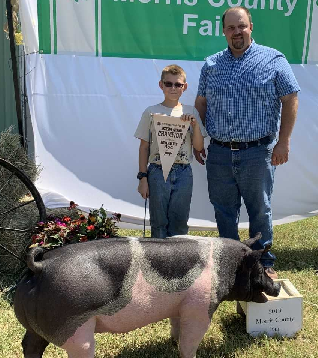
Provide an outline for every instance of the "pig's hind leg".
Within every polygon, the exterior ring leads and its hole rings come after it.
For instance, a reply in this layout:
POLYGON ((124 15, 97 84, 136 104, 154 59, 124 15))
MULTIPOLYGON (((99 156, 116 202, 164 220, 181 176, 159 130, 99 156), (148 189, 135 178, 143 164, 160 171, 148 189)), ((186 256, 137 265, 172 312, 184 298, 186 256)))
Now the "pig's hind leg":
POLYGON ((180 353, 182 358, 196 358, 196 353, 197 349, 205 334, 210 324, 210 320, 199 316, 197 317, 187 317, 186 319, 181 316, 180 323, 180 328, 179 347, 180 353))
POLYGON ((95 344, 94 333, 95 331, 96 321, 95 317, 90 319, 76 330, 75 334, 66 341, 61 348, 66 349, 69 358, 94 358, 95 344))
POLYGON ((28 330, 27 330, 24 337, 22 341, 23 352, 25 358, 42 358, 43 353, 48 345, 49 343, 43 338, 32 331, 28 330))

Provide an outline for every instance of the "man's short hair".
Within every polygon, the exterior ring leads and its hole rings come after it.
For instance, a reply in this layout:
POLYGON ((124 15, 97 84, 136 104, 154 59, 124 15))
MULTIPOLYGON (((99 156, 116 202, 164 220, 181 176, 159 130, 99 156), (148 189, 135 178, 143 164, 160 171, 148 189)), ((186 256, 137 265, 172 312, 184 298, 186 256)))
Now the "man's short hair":
POLYGON ((165 76, 165 75, 170 74, 174 75, 181 76, 184 78, 184 82, 186 82, 186 74, 184 70, 179 66, 174 64, 171 65, 167 66, 162 70, 161 79, 162 82, 165 76))
POLYGON ((252 17, 250 12, 246 7, 242 6, 237 6, 229 8, 223 13, 222 20, 222 25, 224 29, 224 22, 226 14, 231 11, 236 10, 241 10, 245 11, 248 17, 250 23, 252 23, 252 17))

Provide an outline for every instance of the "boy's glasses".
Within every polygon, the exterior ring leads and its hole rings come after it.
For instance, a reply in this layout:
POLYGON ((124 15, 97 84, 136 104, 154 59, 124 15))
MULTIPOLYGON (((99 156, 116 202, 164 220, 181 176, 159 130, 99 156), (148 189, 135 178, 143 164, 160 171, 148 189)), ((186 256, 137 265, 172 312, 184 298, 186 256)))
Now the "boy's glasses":
POLYGON ((184 87, 184 83, 177 82, 175 83, 168 81, 163 81, 163 82, 165 86, 165 87, 170 88, 174 86, 176 88, 182 88, 184 87))

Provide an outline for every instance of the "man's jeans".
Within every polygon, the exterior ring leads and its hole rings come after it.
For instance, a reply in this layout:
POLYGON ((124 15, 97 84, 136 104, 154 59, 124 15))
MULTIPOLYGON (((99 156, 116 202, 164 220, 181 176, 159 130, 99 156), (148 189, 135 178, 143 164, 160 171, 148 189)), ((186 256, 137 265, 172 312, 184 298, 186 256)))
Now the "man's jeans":
MULTIPOLYGON (((260 249, 272 243, 273 237, 272 222, 271 199, 273 188, 275 167, 271 165, 271 161, 272 151, 276 141, 266 145, 262 145, 241 150, 231 150, 230 148, 222 147, 214 143, 209 144, 206 166, 208 182, 208 187, 210 200, 214 207, 216 221, 220 237, 231 238, 239 240, 238 230, 241 202, 241 198, 243 198, 249 218, 249 235, 252 239, 259 231, 263 236, 252 249, 260 249)), ((272 267, 276 258, 272 253, 268 252, 263 255, 261 260, 264 267, 272 267)))
POLYGON ((149 202, 151 233, 151 237, 158 238, 164 238, 175 235, 182 235, 187 234, 188 230, 187 222, 189 218, 190 205, 192 196, 193 180, 192 170, 190 164, 174 164, 171 169, 166 182, 164 181, 162 169, 161 165, 150 164, 148 168, 149 202))

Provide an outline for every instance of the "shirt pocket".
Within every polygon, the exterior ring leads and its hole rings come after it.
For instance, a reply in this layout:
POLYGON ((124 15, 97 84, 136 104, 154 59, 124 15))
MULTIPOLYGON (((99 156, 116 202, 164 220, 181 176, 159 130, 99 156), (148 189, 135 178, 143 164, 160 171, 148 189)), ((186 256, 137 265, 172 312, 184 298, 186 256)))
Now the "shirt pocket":
POLYGON ((260 78, 251 83, 250 90, 251 91, 250 95, 256 99, 266 102, 269 100, 277 99, 277 95, 274 80, 270 79, 271 80, 264 80, 260 78))

